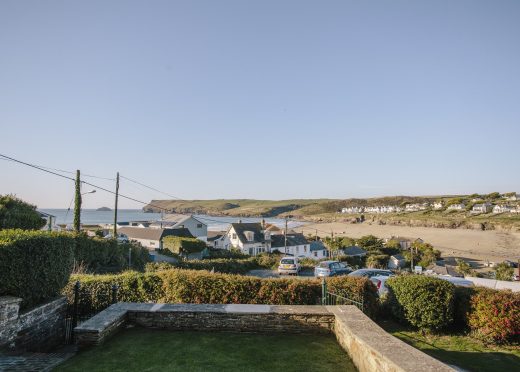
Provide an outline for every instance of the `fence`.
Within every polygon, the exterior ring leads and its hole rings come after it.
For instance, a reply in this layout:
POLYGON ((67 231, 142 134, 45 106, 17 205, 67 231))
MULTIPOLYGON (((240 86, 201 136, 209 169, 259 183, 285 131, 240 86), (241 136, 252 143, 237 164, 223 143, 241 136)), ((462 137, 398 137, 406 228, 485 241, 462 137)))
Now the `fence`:
POLYGON ((328 291, 326 282, 324 277, 322 279, 322 294, 320 303, 323 305, 353 305, 357 307, 364 312, 364 303, 363 298, 358 299, 360 300, 355 300, 342 295, 336 294, 332 292, 328 291))
MULTIPOLYGON (((81 287, 81 283, 77 281, 74 286, 74 300, 72 304, 68 304, 65 320, 65 343, 70 344, 74 342, 73 335, 73 329, 99 312, 93 305, 96 301, 93 301, 93 296, 97 296, 90 292, 89 294, 87 289, 81 287)), ((111 298, 111 303, 116 303, 118 296, 118 287, 114 284, 111 288, 110 293, 96 295, 99 296, 106 296, 105 299, 111 298)))

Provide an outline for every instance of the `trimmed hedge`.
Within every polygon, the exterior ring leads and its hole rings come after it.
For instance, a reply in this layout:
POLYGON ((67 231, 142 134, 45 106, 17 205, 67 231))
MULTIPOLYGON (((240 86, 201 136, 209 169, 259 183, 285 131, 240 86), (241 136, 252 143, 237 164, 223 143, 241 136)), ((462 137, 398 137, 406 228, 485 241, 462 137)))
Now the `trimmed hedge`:
POLYGON ((167 270, 175 268, 179 268, 195 270, 205 270, 209 271, 213 270, 218 273, 239 274, 245 274, 251 270, 259 268, 259 266, 255 258, 250 258, 246 259, 212 259, 196 260, 180 261, 176 263, 168 263, 164 262, 158 263, 150 263, 146 264, 146 271, 151 272, 167 270))
POLYGON ((207 248, 206 243, 196 238, 192 238, 172 236, 168 236, 163 239, 163 248, 168 250, 175 254, 181 255, 185 255, 193 253, 200 252, 207 248))
POLYGON ((47 301, 59 295, 60 291, 67 283, 72 269, 74 249, 74 239, 72 235, 65 233, 38 231, 10 230, 0 230, 0 296, 9 295, 23 298, 22 308, 29 308, 47 301))
POLYGON ((509 290, 496 290, 484 288, 480 288, 472 293, 470 300, 470 308, 467 317, 468 324, 474 336, 486 342, 499 344, 511 342, 516 343, 520 342, 520 293, 514 293, 509 290))
POLYGON ((119 272, 128 268, 128 256, 129 248, 131 251, 131 263, 132 269, 143 270, 147 262, 150 262, 150 257, 147 249, 139 245, 127 243, 121 244, 114 239, 106 239, 95 237, 89 237, 84 234, 78 234, 74 236, 75 244, 74 258, 77 265, 85 265, 88 271, 92 271, 97 273, 112 272, 119 272))
MULTIPOLYGON (((73 275, 67 286, 63 289, 63 294, 68 297, 69 303, 73 303, 73 287, 76 280, 80 280, 82 288, 80 302, 82 306, 86 305, 100 311, 110 305, 110 294, 112 284, 118 284, 118 301, 145 302, 229 304, 233 303, 254 304, 297 305, 313 305, 318 304, 321 296, 321 281, 314 279, 309 280, 289 279, 262 279, 253 277, 179 269, 174 269, 145 273, 127 272, 117 275, 73 275)), ((328 279, 329 287, 339 294, 364 301, 367 315, 374 316, 377 312, 377 306, 378 302, 376 290, 372 283, 366 278, 339 277, 328 279)))
POLYGON ((417 328, 433 331, 444 329, 453 323, 454 313, 455 286, 450 282, 432 277, 420 275, 405 275, 388 279, 386 283, 389 289, 389 295, 388 300, 392 313, 399 321, 409 323, 417 328))

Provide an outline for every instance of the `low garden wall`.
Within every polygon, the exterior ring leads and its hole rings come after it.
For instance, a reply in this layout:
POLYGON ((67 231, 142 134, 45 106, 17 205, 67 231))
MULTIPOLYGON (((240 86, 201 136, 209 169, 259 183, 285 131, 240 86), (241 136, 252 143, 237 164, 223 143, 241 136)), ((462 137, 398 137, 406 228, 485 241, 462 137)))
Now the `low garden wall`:
POLYGON ((0 297, 0 348, 6 348, 18 350, 43 351, 49 350, 64 340, 65 334, 65 316, 67 303, 64 297, 52 301, 23 313, 19 313, 20 305, 22 299, 9 296, 4 297, 0 297))
POLYGON ((231 332, 274 333, 278 332, 311 334, 316 333, 331 333, 335 334, 339 344, 346 350, 358 369, 363 372, 368 371, 454 371, 450 367, 395 338, 387 333, 354 306, 278 305, 210 304, 165 304, 119 303, 111 306, 74 329, 77 346, 86 347, 100 344, 126 324, 135 324, 145 327, 175 330, 226 331, 231 332))

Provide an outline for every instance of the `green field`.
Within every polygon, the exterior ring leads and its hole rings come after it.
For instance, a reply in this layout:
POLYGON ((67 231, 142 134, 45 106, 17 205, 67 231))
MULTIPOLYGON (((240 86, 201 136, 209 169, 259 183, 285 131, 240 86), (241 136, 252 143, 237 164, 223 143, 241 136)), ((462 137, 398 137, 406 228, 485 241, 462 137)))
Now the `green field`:
POLYGON ((301 335, 279 334, 274 335, 197 332, 178 332, 137 328, 131 328, 121 332, 104 344, 79 353, 60 366, 54 371, 228 371, 278 371, 282 372, 296 371, 356 371, 351 361, 332 335, 301 335))

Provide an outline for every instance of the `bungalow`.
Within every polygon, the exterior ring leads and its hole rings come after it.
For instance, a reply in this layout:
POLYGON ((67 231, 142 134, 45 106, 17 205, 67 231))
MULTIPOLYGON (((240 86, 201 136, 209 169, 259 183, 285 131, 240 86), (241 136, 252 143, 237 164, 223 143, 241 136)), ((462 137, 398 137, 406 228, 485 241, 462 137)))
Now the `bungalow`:
POLYGON ((479 204, 475 204, 472 208, 472 213, 487 213, 491 212, 492 208, 493 208, 492 204, 488 203, 483 203, 479 204))
POLYGON ((312 258, 312 254, 310 248, 310 244, 302 233, 289 233, 286 235, 271 235, 271 251, 277 250, 284 254, 285 254, 297 257, 301 257, 312 258), (285 241, 287 238, 287 246, 285 246, 285 241))
POLYGON ((311 254, 310 258, 315 259, 319 259, 328 257, 328 251, 327 249, 321 241, 313 241, 311 242, 310 243, 310 250, 311 254))
POLYGON ((466 206, 462 203, 457 203, 459 204, 453 204, 447 207, 447 210, 464 210, 466 206))
POLYGON ((183 228, 168 229, 132 227, 123 227, 118 229, 118 233, 126 235, 130 241, 135 241, 141 244, 142 246, 152 250, 159 249, 163 249, 163 244, 162 239, 167 236, 171 236, 188 237, 192 238, 194 237, 187 228, 183 228))
POLYGON ((367 255, 367 251, 357 246, 349 246, 351 247, 347 247, 340 250, 340 255, 344 256, 353 257, 364 257, 367 255))
POLYGON ((388 268, 391 269, 397 269, 405 267, 406 263, 406 260, 404 256, 400 254, 396 254, 391 256, 388 263, 388 268))
POLYGON ((192 215, 189 216, 178 214, 174 215, 169 215, 164 219, 154 223, 149 227, 156 228, 184 228, 188 229, 193 236, 203 241, 207 241, 208 232, 207 225, 192 215))
POLYGON ((265 224, 257 223, 232 223, 224 235, 215 241, 215 248, 231 250, 231 248, 240 249, 244 254, 255 255, 262 253, 271 251, 271 233, 264 230, 265 224))
POLYGON ((512 212, 514 208, 512 206, 506 205, 495 205, 493 208, 493 213, 510 213, 512 212))

